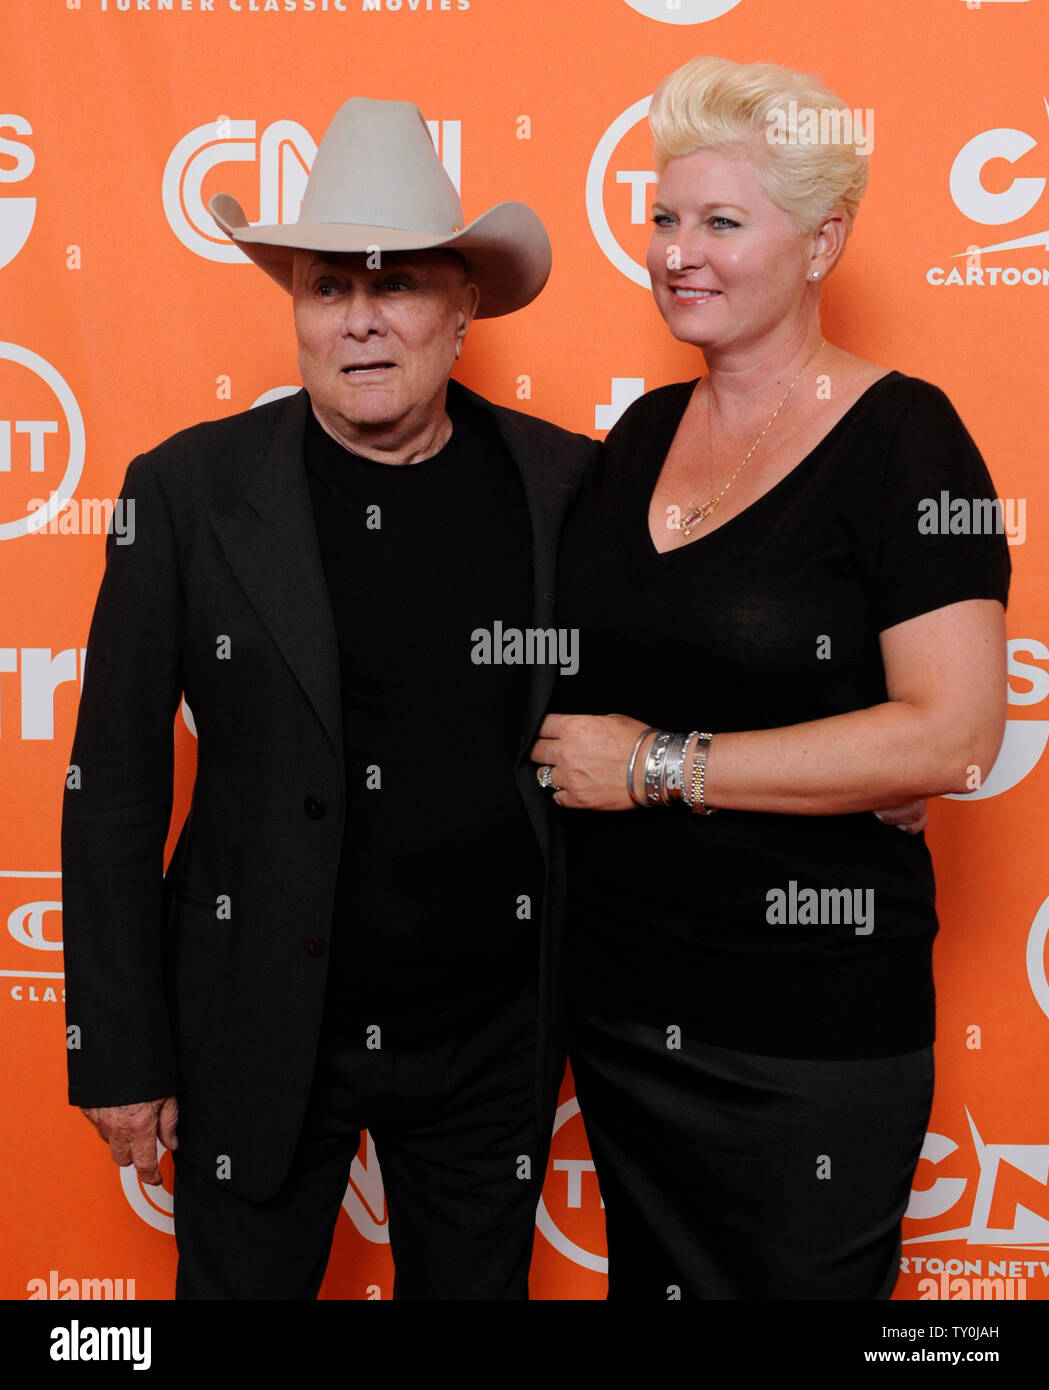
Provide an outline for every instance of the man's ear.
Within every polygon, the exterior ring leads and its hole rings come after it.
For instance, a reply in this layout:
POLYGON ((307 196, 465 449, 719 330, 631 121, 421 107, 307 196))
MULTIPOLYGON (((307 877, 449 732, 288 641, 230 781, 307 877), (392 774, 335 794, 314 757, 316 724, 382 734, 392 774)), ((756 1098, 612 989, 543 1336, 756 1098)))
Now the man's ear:
POLYGON ((480 297, 478 288, 473 282, 467 281, 463 287, 462 297, 460 301, 460 315, 459 326, 464 332, 470 325, 476 314, 480 297))

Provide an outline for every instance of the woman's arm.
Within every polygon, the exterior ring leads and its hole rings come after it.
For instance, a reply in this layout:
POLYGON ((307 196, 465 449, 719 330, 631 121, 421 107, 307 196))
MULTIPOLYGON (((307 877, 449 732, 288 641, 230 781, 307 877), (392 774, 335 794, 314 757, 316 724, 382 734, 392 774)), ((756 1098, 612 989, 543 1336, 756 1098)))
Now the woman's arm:
MULTIPOLYGON (((889 701, 874 707, 772 730, 714 734, 705 773, 705 802, 709 807, 806 815, 834 815, 893 807, 919 798, 971 790, 987 775, 1001 745, 1006 709, 1004 609, 997 600, 977 599, 950 604, 884 630, 880 638, 889 701)), ((645 724, 622 716, 548 715, 532 751, 534 761, 553 766, 557 803, 568 808, 621 810, 632 808, 624 776, 633 745, 645 724)), ((695 720, 702 727, 702 696, 699 692, 695 720)), ((647 739, 638 758, 641 766, 648 747, 647 739)))

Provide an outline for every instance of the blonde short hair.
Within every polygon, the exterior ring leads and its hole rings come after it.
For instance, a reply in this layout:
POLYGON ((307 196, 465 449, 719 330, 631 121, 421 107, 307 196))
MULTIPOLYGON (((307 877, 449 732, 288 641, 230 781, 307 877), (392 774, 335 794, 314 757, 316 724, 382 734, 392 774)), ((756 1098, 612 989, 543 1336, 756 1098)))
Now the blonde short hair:
MULTIPOLYGON (((829 140, 808 144, 795 141, 774 142, 768 138, 774 123, 795 103, 795 110, 842 113, 845 104, 816 78, 772 63, 742 64, 716 57, 699 57, 685 64, 662 82, 653 97, 649 118, 654 137, 657 172, 661 173, 670 159, 708 149, 747 156, 754 160, 759 179, 772 200, 791 217, 800 233, 813 230, 834 211, 840 211, 849 230, 867 185, 869 155, 861 152, 858 141, 829 140)), ((844 123, 834 116, 836 136, 841 134, 844 123)), ((851 118, 847 129, 854 134, 851 118)))

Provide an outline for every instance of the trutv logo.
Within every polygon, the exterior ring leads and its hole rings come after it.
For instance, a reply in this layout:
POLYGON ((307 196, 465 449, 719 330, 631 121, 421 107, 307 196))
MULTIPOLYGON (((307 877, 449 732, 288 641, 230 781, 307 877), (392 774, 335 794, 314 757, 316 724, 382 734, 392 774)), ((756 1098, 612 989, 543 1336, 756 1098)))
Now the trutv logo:
MULTIPOLYGON (((296 222, 317 145, 309 132, 298 122, 280 118, 260 130, 256 121, 220 115, 216 120, 197 126, 177 142, 167 161, 162 180, 163 207, 169 226, 185 247, 207 260, 224 263, 248 263, 248 258, 218 230, 206 206, 209 196, 219 191, 237 192, 237 175, 226 168, 220 176, 212 176, 205 192, 205 182, 219 167, 237 164, 253 166, 260 223, 267 225, 296 222)), ((460 184, 461 156, 461 121, 431 121, 426 123, 445 168, 458 191, 460 184)), ((246 196, 240 199, 249 210, 253 199, 246 196)))

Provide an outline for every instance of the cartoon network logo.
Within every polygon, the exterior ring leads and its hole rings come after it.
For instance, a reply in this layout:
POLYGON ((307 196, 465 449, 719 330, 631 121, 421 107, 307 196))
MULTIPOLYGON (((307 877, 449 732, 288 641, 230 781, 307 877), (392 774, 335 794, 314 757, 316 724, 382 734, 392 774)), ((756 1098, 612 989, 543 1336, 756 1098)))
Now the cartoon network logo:
MULTIPOLYGON (((1010 127, 998 127, 978 132, 961 147, 952 164, 948 182, 953 203, 966 219, 986 227, 1016 223, 1034 211, 1044 196, 1049 163, 1045 158, 1045 142, 1033 164, 1029 160, 1004 189, 991 192, 984 180, 984 172, 995 160, 1017 165, 1040 146, 1037 138, 1026 131, 1010 127)), ((926 280, 932 285, 977 287, 1003 285, 1049 286, 1049 267, 983 266, 979 258, 988 254, 1037 248, 1049 251, 1049 227, 1027 235, 971 246, 954 254, 953 259, 967 258, 965 268, 932 267, 927 271, 926 280)), ((1045 116, 1049 119, 1049 102, 1043 97, 1045 116)), ((1001 182, 996 175, 990 182, 1001 182)))
POLYGON ((648 18, 668 24, 691 25, 707 22, 723 15, 735 8, 742 0, 625 0, 631 9, 648 18))
MULTIPOLYGON (((0 201, 0 269, 13 261, 26 243, 34 224, 37 201, 35 197, 4 197, 0 201)), ((23 117, 12 114, 0 115, 0 184, 11 184, 24 181, 32 173, 35 163, 35 155, 32 148, 24 142, 5 138, 1 132, 8 130, 23 136, 33 134, 30 123, 23 117), (6 160, 13 160, 13 166, 6 165, 6 160)))
POLYGON ((80 480, 86 452, 86 435, 80 407, 68 383, 51 363, 26 347, 10 342, 0 342, 0 374, 5 418, 0 418, 0 495, 7 518, 0 517, 0 541, 44 529, 72 497, 80 480), (48 499, 26 510, 27 498, 49 491, 48 499))
MULTIPOLYGON (((1049 720, 1011 720, 1007 721, 1003 742, 995 762, 977 789, 963 794, 949 794, 945 799, 972 801, 990 798, 1007 791, 1024 779, 1038 763, 1049 740, 1049 720)), ((1049 695, 1049 672, 1033 662, 1049 659, 1049 648, 1039 640, 1018 638, 1007 641, 1008 704, 1022 706, 1040 703, 1049 695), (1027 684, 1029 689, 1016 689, 1014 679, 1027 684), (1025 656, 1035 660, 1024 661, 1025 656)))
MULTIPOLYGON (((1018 1202, 1014 1206, 1011 1227, 990 1226, 990 1218, 996 1185, 1003 1168, 1010 1167, 1027 1176, 1043 1189, 1049 1188, 1049 1144, 990 1144, 983 1140, 971 1115, 965 1110, 979 1170, 974 1189, 970 1177, 937 1177, 930 1187, 921 1190, 913 1189, 905 1216, 913 1220, 933 1220, 954 1211, 970 1191, 972 1199, 967 1222, 924 1234, 905 1237, 903 1244, 913 1245, 936 1241, 963 1240, 969 1244, 1020 1246, 1029 1249, 1049 1250, 1049 1220, 1018 1202)), ((920 1159, 937 1166, 958 1149, 958 1144, 949 1137, 930 1131, 925 1137, 920 1159)), ((1039 1204, 1049 1212, 1048 1191, 1038 1193, 1039 1204)))
MULTIPOLYGON (((266 225, 296 222, 317 146, 309 132, 298 122, 282 119, 269 124, 257 135, 257 122, 221 116, 216 120, 197 126, 180 139, 167 159, 162 180, 162 204, 169 225, 182 244, 202 258, 221 263, 248 263, 248 258, 219 231, 205 205, 203 186, 206 177, 219 166, 232 163, 258 164, 259 222, 266 225)), ((461 121, 433 121, 426 123, 442 161, 458 191, 460 181, 461 155, 461 121)))

